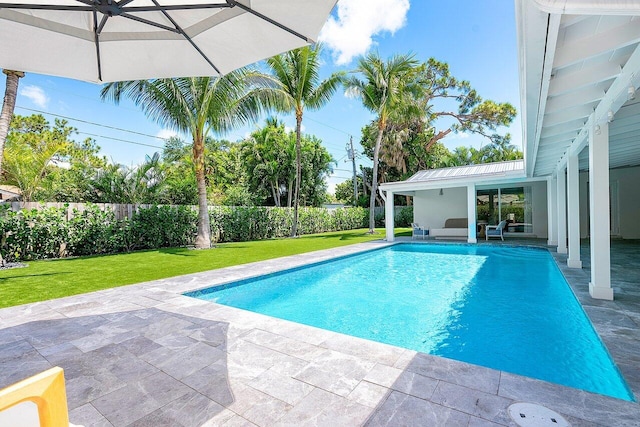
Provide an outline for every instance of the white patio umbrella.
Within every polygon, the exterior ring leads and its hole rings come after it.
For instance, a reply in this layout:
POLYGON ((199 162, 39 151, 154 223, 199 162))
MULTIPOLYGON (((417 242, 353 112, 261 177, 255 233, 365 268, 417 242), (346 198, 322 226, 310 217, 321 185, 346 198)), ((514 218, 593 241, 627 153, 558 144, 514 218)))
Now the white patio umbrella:
POLYGON ((209 76, 224 74, 245 65, 311 43, 315 40, 337 0, 166 0, 53 0, 47 1, 24 0, 14 3, 0 1, 0 68, 46 74, 93 82, 104 82, 172 77, 209 76))

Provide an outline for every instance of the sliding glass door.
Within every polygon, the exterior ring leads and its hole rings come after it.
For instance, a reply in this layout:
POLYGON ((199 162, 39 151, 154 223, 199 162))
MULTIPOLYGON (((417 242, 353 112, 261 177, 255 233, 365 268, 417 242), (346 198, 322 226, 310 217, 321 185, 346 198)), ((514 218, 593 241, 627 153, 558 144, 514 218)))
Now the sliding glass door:
POLYGON ((523 233, 533 233, 532 212, 532 191, 531 186, 522 186, 520 187, 494 188, 477 190, 477 220, 478 224, 488 224, 495 225, 503 220, 507 220, 506 232, 523 233))

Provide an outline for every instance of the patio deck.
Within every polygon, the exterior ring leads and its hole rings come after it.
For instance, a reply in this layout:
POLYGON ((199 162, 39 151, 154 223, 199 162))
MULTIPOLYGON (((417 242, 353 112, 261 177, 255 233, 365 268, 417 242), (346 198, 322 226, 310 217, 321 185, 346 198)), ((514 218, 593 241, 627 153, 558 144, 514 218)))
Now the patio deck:
MULTIPOLYGON (((516 401, 540 403, 560 413, 574 425, 596 425, 639 426, 640 405, 524 377, 339 334, 183 296, 183 292, 386 245, 382 242, 373 242, 129 286, 0 310, 0 388, 55 365, 65 369, 71 423, 88 426, 247 426, 328 425, 335 426, 432 425, 476 426, 514 425, 507 413, 507 406, 516 401)), ((640 397, 640 280, 640 243, 614 242, 612 249, 612 271, 616 294, 616 301, 596 301, 588 297, 588 268, 573 270, 564 267, 565 256, 553 254, 636 395, 640 397)), ((540 241, 525 240, 529 244, 544 244, 540 241)))

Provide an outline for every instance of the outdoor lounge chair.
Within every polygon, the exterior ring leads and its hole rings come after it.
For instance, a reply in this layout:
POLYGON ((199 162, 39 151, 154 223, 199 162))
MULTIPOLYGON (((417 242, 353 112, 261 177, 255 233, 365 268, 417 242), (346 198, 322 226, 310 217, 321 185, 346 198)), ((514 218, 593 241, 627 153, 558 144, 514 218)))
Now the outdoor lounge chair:
POLYGON ((427 236, 429 235, 429 229, 425 229, 421 227, 416 223, 412 223, 412 241, 416 236, 420 236, 423 239, 427 236))
POLYGON ((485 235, 487 241, 490 237, 500 237, 503 242, 504 240, 503 231, 507 223, 507 221, 506 220, 502 220, 498 225, 487 225, 485 235))

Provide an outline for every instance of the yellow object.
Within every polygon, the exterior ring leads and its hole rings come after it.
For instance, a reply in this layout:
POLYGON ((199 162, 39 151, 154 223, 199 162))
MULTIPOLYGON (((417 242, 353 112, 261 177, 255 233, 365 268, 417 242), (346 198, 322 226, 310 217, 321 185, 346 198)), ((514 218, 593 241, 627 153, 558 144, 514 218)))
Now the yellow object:
POLYGON ((40 427, 69 427, 67 404, 63 369, 59 367, 55 367, 46 371, 16 383, 4 389, 0 390, 0 412, 25 401, 32 401, 37 405, 40 425, 40 427))

